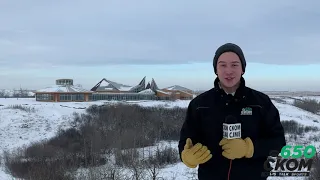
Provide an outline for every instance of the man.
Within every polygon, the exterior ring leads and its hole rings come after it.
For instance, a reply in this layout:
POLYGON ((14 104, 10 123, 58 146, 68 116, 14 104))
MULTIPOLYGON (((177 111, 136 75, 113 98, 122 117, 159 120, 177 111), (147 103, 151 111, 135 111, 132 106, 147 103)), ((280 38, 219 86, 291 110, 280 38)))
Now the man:
POLYGON ((180 131, 179 151, 182 162, 188 167, 193 168, 198 167, 198 176, 199 180, 261 180, 266 179, 264 164, 266 160, 272 151, 276 151, 280 152, 281 148, 286 145, 285 139, 284 130, 280 121, 279 112, 268 96, 256 90, 246 87, 244 78, 241 76, 245 73, 246 65, 246 61, 243 53, 240 47, 231 43, 227 43, 218 48, 215 54, 213 61, 214 72, 217 76, 214 82, 213 88, 199 95, 191 101, 188 107, 185 121, 180 131), (232 139, 223 139, 223 124, 227 115, 233 115, 241 126, 241 134, 242 138, 232 139))

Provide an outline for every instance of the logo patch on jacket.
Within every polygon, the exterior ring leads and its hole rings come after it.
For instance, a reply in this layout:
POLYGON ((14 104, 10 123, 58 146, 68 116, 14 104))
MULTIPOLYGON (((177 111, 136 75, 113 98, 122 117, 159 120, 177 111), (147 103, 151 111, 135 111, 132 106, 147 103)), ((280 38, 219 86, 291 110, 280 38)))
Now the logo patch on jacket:
POLYGON ((242 108, 241 113, 241 115, 252 115, 252 108, 248 107, 244 108, 242 108))

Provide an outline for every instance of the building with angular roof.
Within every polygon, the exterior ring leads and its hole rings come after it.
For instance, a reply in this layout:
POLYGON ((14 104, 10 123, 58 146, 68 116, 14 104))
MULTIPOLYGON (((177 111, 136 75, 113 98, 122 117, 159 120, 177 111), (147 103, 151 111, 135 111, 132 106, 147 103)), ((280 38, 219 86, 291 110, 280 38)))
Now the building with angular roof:
POLYGON ((154 79, 153 77, 150 82, 146 83, 146 77, 144 77, 137 85, 133 86, 126 85, 109 80, 104 78, 95 85, 91 90, 95 92, 92 96, 92 100, 150 100, 162 100, 183 99, 192 99, 193 97, 192 90, 186 88, 181 86, 177 85, 162 89, 160 89, 154 79))
POLYGON ((175 85, 168 87, 163 89, 163 90, 172 91, 183 91, 191 93, 193 93, 193 91, 187 88, 183 87, 179 85, 175 85))
POLYGON ((90 97, 89 95, 89 100, 121 100, 125 101, 130 100, 157 100, 157 97, 154 91, 150 89, 146 88, 146 77, 144 77, 138 84, 133 86, 127 85, 113 81, 104 78, 97 83, 92 89, 90 90, 94 92, 90 97))
POLYGON ((164 89, 160 90, 166 93, 169 93, 171 97, 171 99, 192 99, 194 96, 194 92, 191 90, 187 88, 183 87, 179 85, 174 85, 166 88, 162 88, 164 89))
POLYGON ((125 101, 132 100, 162 100, 185 99, 192 99, 193 95, 188 89, 180 86, 174 86, 180 89, 168 88, 160 89, 154 79, 152 77, 151 82, 146 83, 146 77, 144 77, 138 84, 133 86, 127 85, 120 83, 104 78, 99 81, 96 85, 89 90, 84 89, 78 86, 73 86, 73 79, 60 79, 56 80, 56 85, 35 91, 37 101, 56 101, 54 102, 63 101, 86 101, 109 100, 121 100, 125 101))
POLYGON ((100 92, 135 92, 139 92, 145 89, 145 83, 146 77, 144 77, 140 82, 138 85, 134 86, 125 85, 123 84, 108 80, 104 78, 95 85, 91 90, 91 91, 100 92))

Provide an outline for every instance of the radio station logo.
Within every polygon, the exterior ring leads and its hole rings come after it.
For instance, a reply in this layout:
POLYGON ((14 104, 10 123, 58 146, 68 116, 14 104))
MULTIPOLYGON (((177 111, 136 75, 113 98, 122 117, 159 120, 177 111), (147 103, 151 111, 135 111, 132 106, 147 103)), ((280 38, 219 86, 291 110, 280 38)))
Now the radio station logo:
MULTIPOLYGON (((306 147, 299 145, 293 146, 287 145, 282 148, 280 154, 280 158, 279 156, 275 159, 270 159, 266 160, 264 164, 264 169, 267 171, 262 175, 264 176, 268 175, 269 176, 284 176, 282 177, 291 176, 308 176, 310 175, 310 171, 313 163, 313 159, 317 151, 316 150, 315 146, 311 145, 305 146, 306 147), (270 166, 269 163, 271 164, 275 164, 274 167, 270 166)), ((279 154, 278 152, 277 155, 279 154)))

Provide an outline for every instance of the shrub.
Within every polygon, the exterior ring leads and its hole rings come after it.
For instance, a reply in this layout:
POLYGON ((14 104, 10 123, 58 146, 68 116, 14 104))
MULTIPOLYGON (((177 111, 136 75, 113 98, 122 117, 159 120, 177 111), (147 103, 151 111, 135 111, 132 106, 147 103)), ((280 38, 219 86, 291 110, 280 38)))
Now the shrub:
MULTIPOLYGON (((116 148, 115 158, 116 165, 132 167, 136 175, 138 170, 135 166, 146 167, 146 160, 141 160, 135 149, 152 145, 156 142, 162 140, 178 140, 181 127, 185 117, 186 109, 177 107, 171 109, 160 107, 143 107, 136 105, 129 105, 119 103, 115 104, 100 106, 92 106, 86 110, 87 114, 81 114, 74 113, 74 117, 73 128, 59 131, 56 136, 48 140, 32 144, 32 145, 15 153, 11 153, 10 156, 6 156, 6 166, 8 170, 13 176, 26 179, 37 176, 38 179, 54 178, 59 179, 69 178, 63 175, 75 168, 101 165, 106 163, 105 155, 110 153, 116 148), (55 177, 49 175, 55 172, 55 177), (52 169, 52 172, 46 172, 52 169)), ((148 160, 149 162, 157 160, 160 165, 177 161, 178 152, 169 148, 162 151, 157 151, 156 158, 148 160)))
POLYGON ((152 165, 156 165, 160 167, 164 166, 165 165, 177 163, 180 159, 179 160, 179 155, 178 150, 171 147, 164 147, 166 148, 162 150, 158 148, 157 149, 155 153, 155 155, 149 156, 147 160, 146 159, 146 164, 152 165))
POLYGON ((305 98, 301 100, 295 99, 293 105, 304 110, 317 114, 320 110, 320 102, 318 102, 318 101, 314 99, 305 98))
POLYGON ((32 160, 23 158, 20 156, 16 154, 10 154, 6 152, 5 159, 5 165, 7 170, 12 176, 21 178, 29 180, 29 179, 36 180, 54 180, 58 179, 65 180, 71 180, 72 178, 66 175, 65 174, 65 170, 66 172, 65 166, 58 161, 47 161, 43 159, 39 160, 32 160))
POLYGON ((288 103, 284 100, 282 99, 281 99, 278 97, 272 97, 269 99, 276 101, 277 103, 286 104, 288 103))
POLYGON ((313 135, 309 137, 310 142, 311 141, 318 142, 320 141, 320 135, 319 134, 317 135, 313 135))
POLYGON ((284 130, 286 134, 303 135, 304 133, 311 132, 316 132, 320 129, 319 128, 312 126, 304 126, 293 120, 288 121, 286 120, 282 120, 281 122, 284 128, 284 130))
POLYGON ((319 153, 317 153, 313 161, 312 170, 310 171, 310 175, 308 179, 309 180, 319 180, 320 178, 320 160, 319 153))
POLYGON ((117 149, 115 153, 115 159, 116 165, 124 167, 129 167, 135 164, 139 161, 140 155, 139 157, 139 152, 135 149, 131 149, 121 150, 117 149))
POLYGON ((21 110, 26 112, 31 113, 35 112, 35 108, 33 107, 28 107, 20 105, 10 105, 5 108, 10 109, 16 109, 21 110))

